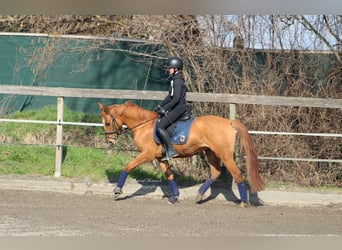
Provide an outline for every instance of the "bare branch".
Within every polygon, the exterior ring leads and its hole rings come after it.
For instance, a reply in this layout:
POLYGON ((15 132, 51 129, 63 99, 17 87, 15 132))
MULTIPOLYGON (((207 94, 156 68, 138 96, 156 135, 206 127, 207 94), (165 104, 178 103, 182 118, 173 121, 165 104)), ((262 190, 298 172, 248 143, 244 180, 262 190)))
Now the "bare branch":
MULTIPOLYGON (((339 33, 333 31, 329 22, 329 20, 328 16, 324 15, 323 14, 323 18, 328 29, 330 33, 333 37, 335 37, 336 40, 338 44, 342 45, 342 41, 340 37, 339 38, 339 33)), ((338 25, 341 25, 342 27, 342 18, 341 16, 341 21, 340 19, 341 23, 338 25)))
POLYGON ((324 36, 304 17, 306 16, 301 16, 301 20, 303 25, 308 29, 314 32, 319 39, 321 39, 334 54, 339 62, 342 63, 342 61, 339 54, 336 50, 324 36))

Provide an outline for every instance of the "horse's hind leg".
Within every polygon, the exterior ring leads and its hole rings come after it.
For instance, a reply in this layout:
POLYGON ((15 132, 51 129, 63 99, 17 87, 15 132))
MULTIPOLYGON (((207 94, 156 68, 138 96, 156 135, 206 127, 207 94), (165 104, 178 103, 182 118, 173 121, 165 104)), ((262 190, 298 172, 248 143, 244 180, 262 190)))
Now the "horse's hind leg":
POLYGON ((247 192, 245 187, 240 169, 237 167, 235 162, 233 158, 233 154, 234 153, 230 152, 227 154, 221 159, 223 163, 229 172, 232 176, 234 180, 237 184, 238 190, 241 198, 241 202, 240 206, 242 207, 246 207, 248 198, 247 197, 247 192))
POLYGON ((211 175, 209 179, 204 183, 203 183, 198 192, 198 194, 196 198, 196 203, 201 203, 204 194, 210 187, 214 182, 221 174, 220 162, 221 162, 219 158, 217 157, 216 156, 214 152, 208 149, 206 152, 207 159, 210 167, 210 171, 211 175))

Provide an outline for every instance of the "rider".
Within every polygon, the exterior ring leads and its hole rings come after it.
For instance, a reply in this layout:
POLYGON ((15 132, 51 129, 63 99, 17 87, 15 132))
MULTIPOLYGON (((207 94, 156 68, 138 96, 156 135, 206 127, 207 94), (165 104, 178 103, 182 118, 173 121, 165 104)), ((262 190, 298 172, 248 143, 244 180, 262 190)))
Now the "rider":
POLYGON ((178 153, 172 145, 169 133, 167 132, 167 128, 185 113, 190 111, 190 107, 186 101, 186 88, 182 70, 183 70, 183 61, 178 57, 168 57, 166 64, 167 69, 169 74, 172 78, 169 86, 168 94, 162 102, 153 109, 156 113, 157 112, 160 116, 156 123, 156 132, 163 145, 166 150, 165 155, 162 159, 163 161, 178 156, 178 153))

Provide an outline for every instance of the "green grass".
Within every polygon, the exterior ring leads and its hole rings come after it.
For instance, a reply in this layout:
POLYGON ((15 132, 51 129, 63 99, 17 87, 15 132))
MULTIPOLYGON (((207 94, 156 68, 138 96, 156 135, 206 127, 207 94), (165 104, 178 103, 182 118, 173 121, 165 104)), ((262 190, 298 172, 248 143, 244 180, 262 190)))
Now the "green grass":
MULTIPOLYGON (((56 125, 43 124, 21 123, 2 123, 0 129, 0 135, 3 134, 11 138, 15 141, 22 141, 29 136, 36 136, 38 137, 42 135, 46 137, 50 136, 54 141, 54 137, 56 130, 56 125)), ((29 110, 22 112, 16 112, 5 118, 14 119, 35 120, 52 121, 56 121, 57 107, 55 106, 48 106, 38 110, 29 110)), ((101 122, 100 116, 87 114, 80 112, 73 112, 66 108, 64 111, 64 121, 80 122, 99 123, 101 122)), ((81 133, 80 137, 84 136, 88 136, 86 131, 89 131, 89 127, 84 127, 68 125, 64 125, 64 132, 77 133, 81 133)), ((103 129, 100 127, 93 127, 91 129, 94 135, 99 136, 103 133, 103 129)))
MULTIPOLYGON (((2 123, 0 129, 0 138, 2 141, 0 153, 0 175, 6 175, 10 174, 29 175, 53 176, 55 171, 55 158, 56 150, 54 146, 55 141, 56 125, 35 124, 23 123, 2 123)), ((104 136, 102 127, 94 127, 64 126, 64 134, 67 139, 66 145, 63 149, 62 176, 68 178, 78 178, 87 177, 94 181, 116 179, 129 161, 133 158, 132 153, 122 150, 117 150, 104 148, 104 136), (103 143, 99 147, 83 146, 93 139, 103 143)), ((42 120, 56 120, 57 108, 48 106, 40 110, 32 110, 14 113, 6 117, 13 119, 42 120)), ((161 171, 153 168, 151 164, 146 164, 134 170, 130 175, 130 178, 141 179, 164 179, 161 171)), ((64 121, 99 123, 101 120, 98 114, 92 115, 75 112, 65 109, 64 114, 64 121)))
POLYGON ((51 167, 55 161, 54 156, 54 152, 52 148, 42 147, 32 147, 30 150, 28 146, 5 145, 1 145, 0 164, 0 174, 34 174, 49 175, 53 175, 54 171, 51 167))
MULTIPOLYGON (((83 148, 79 148, 71 147, 64 151, 65 159, 62 165, 62 175, 65 177, 75 178, 80 177, 87 177, 95 181, 106 179, 110 180, 113 179, 117 179, 120 174, 128 162, 133 159, 125 154, 119 153, 116 151, 108 151, 101 149, 83 148)), ((132 171, 130 177, 137 179, 148 179, 146 178, 158 179, 163 178, 158 171, 154 173, 151 167, 146 166, 144 167, 140 167, 132 171)))
MULTIPOLYGON (((81 178, 85 177, 95 181, 108 180, 117 179, 124 167, 131 159, 131 158, 124 154, 117 153, 114 151, 106 152, 108 150, 92 148, 64 147, 63 152, 62 176, 68 178, 81 178)), ((18 174, 19 175, 30 175, 53 176, 55 171, 55 147, 19 145, 2 145, 0 156, 0 175, 18 174)), ((147 179, 162 180, 164 177, 159 169, 155 170, 151 165, 145 163, 145 166, 140 167, 132 171, 129 178, 140 179, 147 179)))

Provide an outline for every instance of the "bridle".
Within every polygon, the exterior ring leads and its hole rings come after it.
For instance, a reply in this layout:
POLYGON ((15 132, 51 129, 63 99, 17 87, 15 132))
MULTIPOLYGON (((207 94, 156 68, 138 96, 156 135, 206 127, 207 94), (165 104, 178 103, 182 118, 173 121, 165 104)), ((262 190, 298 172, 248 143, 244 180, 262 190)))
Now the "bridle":
MULTIPOLYGON (((120 129, 120 127, 116 120, 114 116, 110 114, 112 120, 113 130, 110 132, 104 132, 106 137, 106 139, 110 139, 115 140, 117 136, 118 136, 124 132, 124 130, 120 129), (116 137, 112 137, 109 135, 116 135, 116 137)), ((124 126, 123 124, 122 128, 124 126)), ((127 127, 126 125, 125 128, 127 127)))

